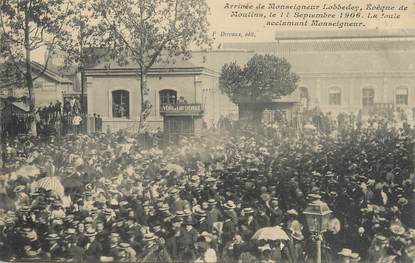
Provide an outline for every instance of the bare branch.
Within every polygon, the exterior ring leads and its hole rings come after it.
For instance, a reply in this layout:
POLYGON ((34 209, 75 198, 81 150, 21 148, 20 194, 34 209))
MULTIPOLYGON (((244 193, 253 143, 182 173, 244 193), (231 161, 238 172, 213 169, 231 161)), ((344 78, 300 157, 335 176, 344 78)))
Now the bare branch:
MULTIPOLYGON (((57 40, 57 34, 55 34, 53 38, 49 49, 48 50, 48 55, 47 55, 45 63, 42 70, 41 71, 36 77, 32 78, 33 82, 34 81, 44 74, 46 72, 48 65, 50 59, 54 49, 56 38, 57 40)), ((68 3, 66 7, 66 9, 65 14, 67 15, 69 11, 69 4, 71 3, 68 3)), ((63 27, 64 23, 63 20, 58 30, 59 31, 61 31, 63 27)))

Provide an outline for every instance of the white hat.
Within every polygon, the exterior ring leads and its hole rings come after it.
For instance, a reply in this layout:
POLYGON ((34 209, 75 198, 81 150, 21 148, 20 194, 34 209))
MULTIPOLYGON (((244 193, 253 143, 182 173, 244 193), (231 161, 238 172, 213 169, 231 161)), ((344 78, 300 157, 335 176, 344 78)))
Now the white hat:
POLYGON ((352 255, 352 251, 353 250, 344 248, 339 252, 338 253, 338 254, 343 256, 346 257, 351 257, 352 255))

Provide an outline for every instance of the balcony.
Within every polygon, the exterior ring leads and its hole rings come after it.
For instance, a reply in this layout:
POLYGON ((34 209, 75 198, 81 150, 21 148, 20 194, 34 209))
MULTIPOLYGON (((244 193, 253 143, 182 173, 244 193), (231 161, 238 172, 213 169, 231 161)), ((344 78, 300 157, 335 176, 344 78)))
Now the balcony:
POLYGON ((164 104, 160 105, 160 115, 165 116, 199 116, 203 115, 203 108, 201 104, 178 103, 176 104, 164 104))

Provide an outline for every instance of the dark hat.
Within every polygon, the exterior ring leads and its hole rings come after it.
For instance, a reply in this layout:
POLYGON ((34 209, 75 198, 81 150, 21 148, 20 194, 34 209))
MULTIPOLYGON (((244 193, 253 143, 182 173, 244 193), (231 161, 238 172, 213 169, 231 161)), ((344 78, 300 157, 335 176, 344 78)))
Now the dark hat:
POLYGON ((188 218, 184 221, 184 225, 194 225, 194 221, 190 218, 188 218))
POLYGON ((69 235, 65 237, 65 240, 70 243, 76 243, 77 241, 77 239, 75 235, 69 235))

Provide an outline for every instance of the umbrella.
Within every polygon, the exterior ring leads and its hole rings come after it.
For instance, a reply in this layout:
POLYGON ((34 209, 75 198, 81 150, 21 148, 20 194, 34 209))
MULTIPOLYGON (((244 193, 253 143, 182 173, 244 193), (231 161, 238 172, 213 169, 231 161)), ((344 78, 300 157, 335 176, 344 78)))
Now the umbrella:
POLYGON ((31 189, 33 191, 39 188, 42 188, 46 190, 50 190, 55 193, 61 197, 65 196, 64 195, 64 187, 60 181, 58 177, 54 176, 55 177, 45 177, 33 183, 32 182, 31 189))
POLYGON ((289 238, 287 234, 278 226, 273 226, 275 227, 267 227, 259 229, 253 236, 252 239, 261 240, 288 240, 289 238))
POLYGON ((174 171, 175 172, 179 175, 184 173, 185 171, 183 167, 179 165, 170 163, 171 164, 167 164, 165 168, 167 170, 170 172, 174 171))
POLYGON ((18 170, 17 170, 12 173, 10 178, 11 180, 15 180, 20 177, 26 177, 26 178, 30 177, 34 177, 40 174, 40 169, 33 165, 28 165, 20 167, 18 170))

